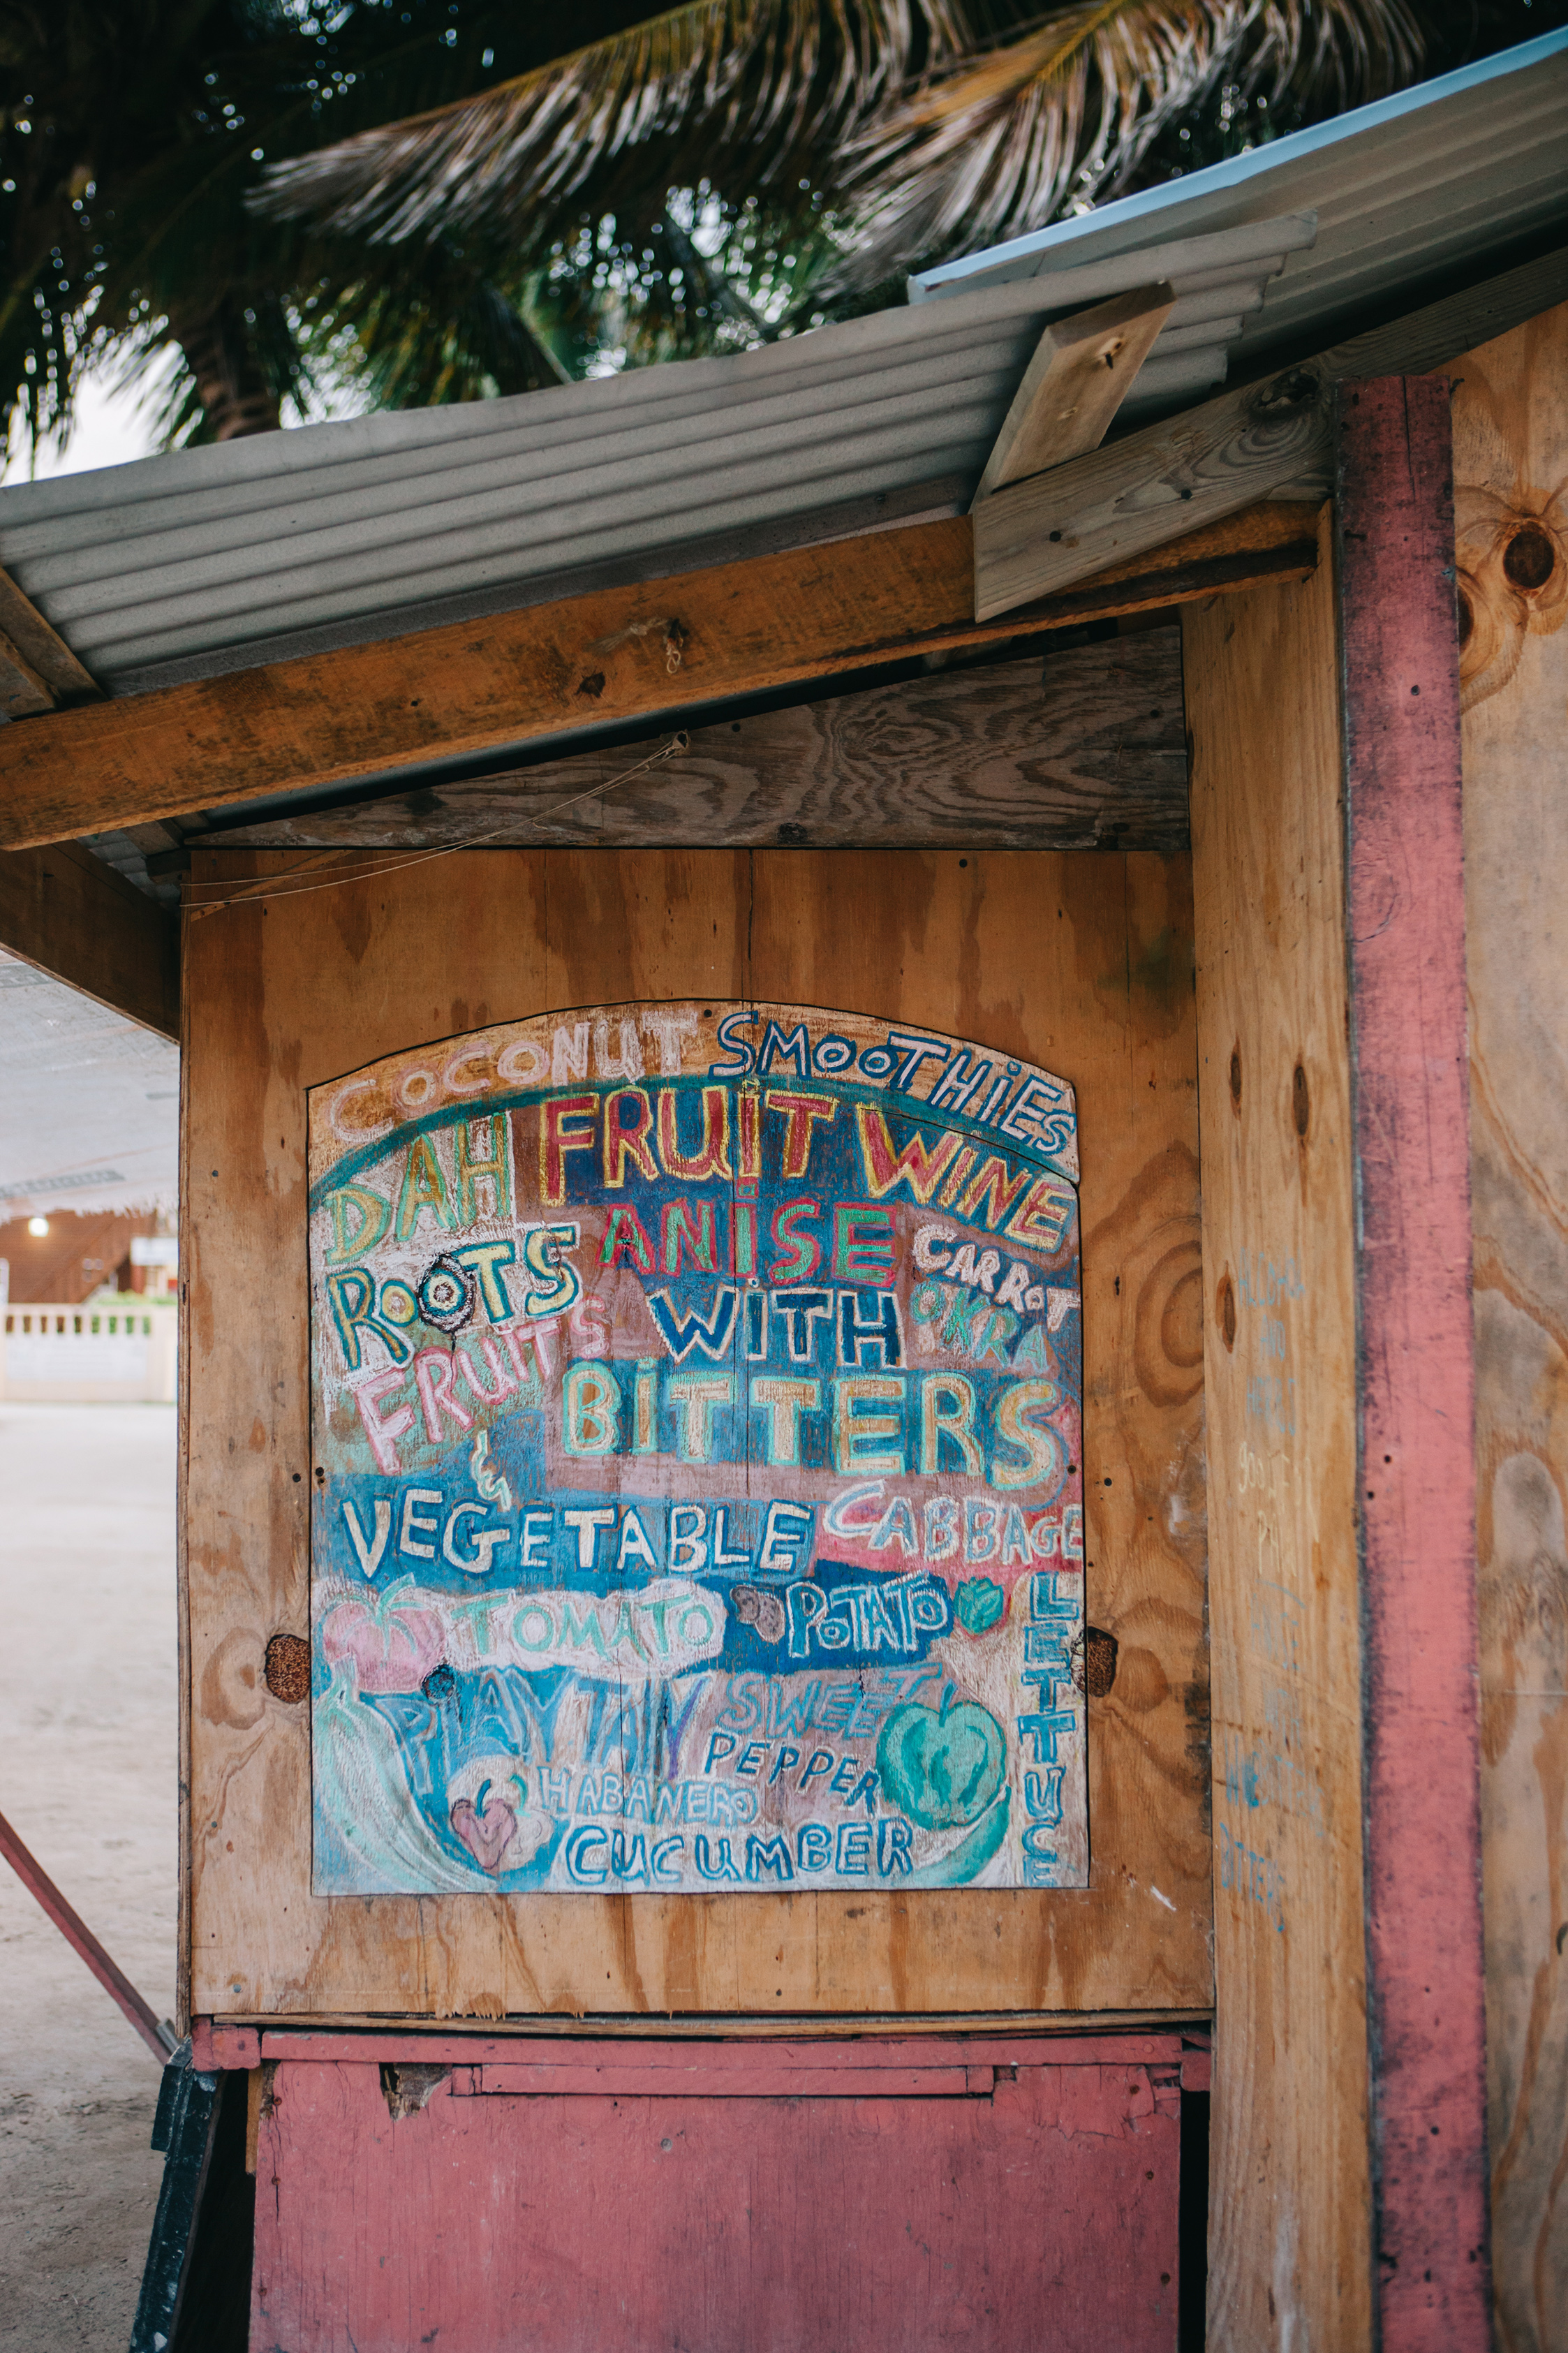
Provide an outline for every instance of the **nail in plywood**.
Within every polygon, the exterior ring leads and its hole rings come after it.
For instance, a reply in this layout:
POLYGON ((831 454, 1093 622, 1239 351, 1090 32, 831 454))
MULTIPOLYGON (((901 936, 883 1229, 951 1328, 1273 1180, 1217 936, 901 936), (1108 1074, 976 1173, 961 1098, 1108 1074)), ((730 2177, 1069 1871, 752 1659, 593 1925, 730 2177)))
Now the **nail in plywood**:
POLYGON ((1562 913, 1568 894, 1568 802, 1563 791, 1563 724, 1568 681, 1568 304, 1450 363, 1462 648, 1465 892, 1470 1038, 1478 1543, 1482 1684, 1481 1782, 1493 2275, 1500 2340, 1514 2353, 1566 2353, 1568 2333, 1568 977, 1562 913))
MULTIPOLYGON (((190 1332, 186 1385, 185 1577, 190 1641, 192 2008, 228 2015, 503 2015, 543 2011, 758 2013, 1205 2007, 1210 1994, 1200 1310, 1188 881, 1186 860, 1131 854, 478 851, 190 922, 184 1216, 190 1332), (382 1053, 547 1008, 705 993, 840 1005, 965 1033, 1071 1076, 1082 1121, 1088 1593, 1090 1616, 1120 1643, 1112 1689, 1088 1701, 1092 1882, 1086 1891, 968 1890, 779 1897, 317 1898, 310 1894, 308 1712, 267 1689, 267 1641, 308 1623, 303 1090, 382 1053)), ((192 881, 290 871, 279 853, 195 851, 192 881)))
POLYGON ((1185 624, 1187 719, 1192 733, 1210 1513, 1216 1964, 1208 2341, 1219 2353, 1364 2344, 1371 2327, 1355 1462, 1355 1316, 1338 707, 1331 571, 1326 561, 1311 580, 1194 608, 1185 624))
POLYGON ((976 503, 997 489, 1098 448, 1149 353, 1175 301, 1171 288, 1163 282, 1123 294, 1044 329, 987 461, 976 492, 976 503))

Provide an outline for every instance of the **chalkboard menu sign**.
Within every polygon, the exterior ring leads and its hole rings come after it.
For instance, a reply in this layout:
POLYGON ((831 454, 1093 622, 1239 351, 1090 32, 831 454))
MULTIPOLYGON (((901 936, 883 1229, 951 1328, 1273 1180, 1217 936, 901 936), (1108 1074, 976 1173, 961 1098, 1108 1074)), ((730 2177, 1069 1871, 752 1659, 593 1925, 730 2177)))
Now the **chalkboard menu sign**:
POLYGON ((1082 1647, 1081 1317, 1075 1099, 1065 1081, 978 1043, 808 1007, 655 1002, 552 1013, 399 1054, 310 1092, 313 1883, 317 1893, 699 1893, 1085 1885, 1088 1862, 1082 1647))

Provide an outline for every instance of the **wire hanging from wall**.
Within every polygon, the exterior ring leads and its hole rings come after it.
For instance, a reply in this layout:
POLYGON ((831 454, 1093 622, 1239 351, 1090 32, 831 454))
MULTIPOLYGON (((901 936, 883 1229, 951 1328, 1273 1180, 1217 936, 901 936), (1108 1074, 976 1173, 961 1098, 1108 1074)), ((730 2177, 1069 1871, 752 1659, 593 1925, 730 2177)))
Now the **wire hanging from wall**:
MULTIPOLYGON (((190 884, 191 891, 224 890, 226 896, 187 902, 187 911, 194 918, 277 898, 304 895, 356 882, 380 880, 425 864, 436 859, 496 840, 500 834, 509 833, 519 819, 514 815, 502 827, 374 866, 361 865, 315 881, 297 879, 311 871, 308 867, 275 884, 263 881, 232 890, 221 883, 190 884)), ((603 797, 675 754, 689 749, 689 733, 680 729, 657 751, 613 778, 572 796, 539 813, 521 812, 522 822, 541 827, 585 801, 603 797)))

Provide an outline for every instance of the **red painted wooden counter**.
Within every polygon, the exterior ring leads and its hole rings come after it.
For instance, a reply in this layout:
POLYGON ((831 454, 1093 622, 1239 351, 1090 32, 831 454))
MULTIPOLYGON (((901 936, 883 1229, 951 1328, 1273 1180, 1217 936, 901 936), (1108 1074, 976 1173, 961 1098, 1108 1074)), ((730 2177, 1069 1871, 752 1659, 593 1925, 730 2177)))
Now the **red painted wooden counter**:
POLYGON ((1089 2353, 1150 2353, 1176 2340, 1181 2042, 1178 2034, 974 2041, 610 2042, 268 2031, 259 2039, 265 2086, 258 2145, 252 2353, 392 2353, 429 2342, 447 2353, 786 2353, 947 2346, 1089 2353))

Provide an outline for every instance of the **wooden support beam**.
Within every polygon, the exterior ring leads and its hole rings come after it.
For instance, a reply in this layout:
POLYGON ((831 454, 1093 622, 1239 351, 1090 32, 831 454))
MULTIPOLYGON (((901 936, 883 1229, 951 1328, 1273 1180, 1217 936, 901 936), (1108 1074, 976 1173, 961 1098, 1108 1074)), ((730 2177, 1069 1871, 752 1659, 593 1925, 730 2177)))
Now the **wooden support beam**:
POLYGON ((1215 1904, 1216 2028, 1214 2047, 1206 2346, 1212 2353, 1272 2353, 1293 2344, 1364 2353, 1373 2342, 1362 1845, 1361 1673, 1356 1538, 1354 1198, 1350 1147, 1341 741, 1332 565, 1326 559, 1310 583, 1190 608, 1184 619, 1192 783, 1203 1237, 1215 1904))
POLYGON ((1044 330, 988 459, 975 495, 975 505, 1001 488, 1099 448, 1175 302, 1171 286, 1162 283, 1124 293, 1044 330))
POLYGON ((0 712, 8 719, 16 719, 55 709, 55 702, 46 684, 7 636, 0 630, 0 712))
POLYGON ((1035 599, 1062 592, 1101 566, 1146 557, 1167 542, 1178 517, 1200 527, 1218 522, 1287 483, 1326 496, 1330 480, 1330 404, 1327 380, 1316 366, 1308 366, 1217 398, 1078 459, 1000 491, 974 510, 974 610, 978 622, 990 621, 1035 599))
POLYGON ((79 702, 98 699, 100 690, 66 643, 5 572, 0 568, 0 710, 14 720, 79 702))
POLYGON ((1167 606, 1271 577, 1309 573, 1316 563, 1315 511, 1275 502, 1179 540, 994 625, 973 622, 971 520, 952 518, 590 595, 98 705, 0 731, 0 848, 40 844, 286 792, 311 790, 445 755, 495 752, 598 723, 640 718, 886 663, 910 655, 989 643, 1074 622, 1167 606))
POLYGON ((161 1035, 178 1040, 180 1034, 180 950, 178 919, 76 842, 0 854, 0 946, 161 1035))

